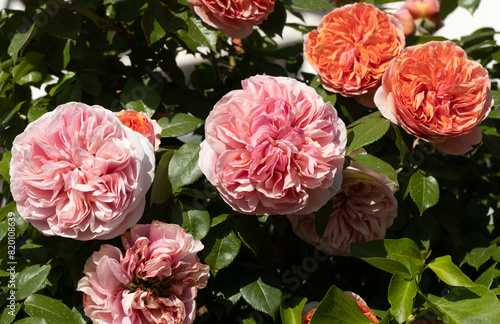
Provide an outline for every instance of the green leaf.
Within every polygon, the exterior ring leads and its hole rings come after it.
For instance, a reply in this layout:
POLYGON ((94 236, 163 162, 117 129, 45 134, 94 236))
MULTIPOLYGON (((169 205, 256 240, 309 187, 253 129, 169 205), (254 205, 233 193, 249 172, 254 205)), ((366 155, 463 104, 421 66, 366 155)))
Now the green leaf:
POLYGON ((41 117, 41 116, 47 112, 47 107, 43 105, 34 105, 29 108, 27 116, 28 120, 29 124, 30 123, 36 120, 41 117))
POLYGON ((182 212, 182 216, 183 220, 182 227, 196 239, 200 240, 205 237, 208 233, 210 229, 211 221, 209 212, 205 210, 190 210, 182 212))
POLYGON ((168 25, 168 22, 164 12, 165 8, 155 3, 157 2, 151 2, 148 7, 144 12, 141 23, 145 37, 150 45, 162 39, 166 34, 166 27, 164 27, 168 25))
POLYGON ((21 60, 12 70, 12 74, 14 81, 20 84, 24 84, 29 82, 20 82, 24 77, 41 65, 41 63, 45 55, 40 53, 32 52, 28 52, 21 60))
POLYGON ((47 324, 47 322, 44 318, 38 317, 27 317, 14 322, 14 324, 47 324))
POLYGON ((4 323, 7 324, 13 322, 13 321, 21 307, 21 303, 15 303, 14 305, 14 309, 9 308, 10 301, 8 301, 7 304, 0 315, 0 323, 4 323))
POLYGON ((10 167, 10 163, 12 156, 11 151, 7 151, 1 154, 0 165, 0 175, 8 182, 6 183, 10 183, 10 173, 9 175, 10 167))
POLYGON ((412 277, 404 273, 399 272, 395 272, 392 277, 389 285, 388 292, 388 299, 391 305, 390 312, 399 323, 404 323, 408 317, 412 313, 413 305, 413 300, 416 295, 417 291, 417 286, 415 282, 412 277))
POLYGON ((408 251, 413 251, 413 253, 409 254, 412 258, 414 257, 418 248, 417 244, 409 238, 402 238, 400 239, 394 239, 376 240, 369 242, 351 244, 351 255, 360 258, 366 262, 382 270, 393 274, 397 271, 414 275, 420 271, 418 266, 402 257, 397 255, 398 254, 408 255, 408 251))
POLYGON ((187 21, 188 31, 188 37, 201 46, 205 46, 214 52, 218 51, 216 47, 217 41, 217 35, 218 35, 217 31, 211 30, 204 26, 202 22, 198 19, 193 17, 188 17, 187 21))
POLYGON ((235 217, 235 223, 238 234, 239 237, 246 246, 257 256, 258 253, 261 247, 264 242, 263 235, 266 235, 265 230, 261 229, 260 223, 256 217, 245 215, 235 217))
POLYGON ((183 186, 191 184, 201 177, 203 173, 202 172, 198 165, 198 160, 200 148, 200 141, 192 141, 184 144, 174 153, 168 167, 168 175, 174 192, 183 186))
POLYGON ((48 19, 47 23, 45 27, 48 32, 54 36, 60 38, 75 40, 77 40, 79 34, 81 30, 81 24, 80 20, 79 15, 72 11, 60 8, 59 9, 56 15, 51 15, 48 19))
POLYGON ((169 151, 163 154, 156 168, 155 175, 152 186, 151 193, 151 204, 161 204, 165 203, 172 194, 172 186, 169 179, 168 174, 168 169, 170 161, 175 151, 169 151))
POLYGON ((38 264, 26 267, 17 275, 16 280, 16 286, 17 288, 15 296, 16 300, 21 300, 27 297, 45 287, 45 280, 46 280, 51 268, 50 265, 45 265, 41 266, 38 264))
POLYGON ((460 265, 461 266, 465 263, 467 263, 477 269, 478 271, 480 266, 490 259, 497 249, 497 245, 490 245, 490 246, 486 248, 482 247, 475 248, 468 252, 463 260, 460 265))
POLYGON ((498 263, 499 262, 496 262, 491 266, 478 277, 475 282, 476 284, 485 286, 486 288, 490 288, 491 284, 492 284, 495 277, 496 267, 498 263))
POLYGON ((310 324, 355 324, 372 323, 362 312, 356 301, 341 290, 335 286, 332 286, 318 306, 312 317, 310 324))
POLYGON ((500 304, 495 294, 491 291, 483 286, 480 285, 475 287, 455 287, 446 295, 432 304, 444 315, 443 322, 451 324, 476 323, 497 323, 500 316, 500 304))
POLYGON ((348 154, 359 148, 372 143, 380 139, 388 130, 390 125, 390 121, 384 118, 372 118, 358 125, 353 128, 354 135, 348 149, 348 154))
POLYGON ((30 25, 24 24, 18 29, 16 33, 13 37, 11 41, 7 50, 8 54, 16 60, 19 52, 23 46, 27 43, 31 36, 35 28, 39 22, 40 17, 34 23, 30 25))
POLYGON ((294 298, 286 299, 281 305, 280 311, 281 315, 281 319, 283 324, 302 324, 301 318, 302 319, 301 313, 303 308, 307 301, 307 298, 302 298, 296 297, 294 298))
POLYGON ((332 213, 333 205, 333 199, 330 199, 327 203, 316 212, 315 217, 315 230, 318 236, 318 242, 321 240, 328 224, 328 222, 332 213))
POLYGON ((295 9, 313 11, 318 11, 322 10, 333 9, 333 6, 329 3, 323 0, 292 0, 291 3, 291 7, 295 9))
POLYGON ((444 255, 446 256, 439 257, 430 262, 428 266, 441 280, 448 284, 452 286, 474 287, 478 286, 458 268, 452 261, 450 255, 444 255))
POLYGON ((127 109, 133 109, 137 111, 143 111, 150 117, 152 116, 160 104, 161 99, 159 94, 155 91, 146 85, 140 82, 133 78, 128 78, 128 80, 124 87, 120 97, 120 101, 123 106, 127 109))
POLYGON ((91 73, 84 72, 78 75, 77 83, 81 88, 84 91, 94 96, 99 97, 101 92, 102 86, 101 82, 99 80, 95 75, 91 73))
POLYGON ((281 303, 282 294, 281 289, 281 283, 270 271, 256 267, 254 269, 247 267, 242 271, 241 278, 241 286, 240 291, 245 301, 256 310, 267 313, 274 318, 277 310, 281 303))
POLYGON ((205 262, 209 265, 213 274, 216 275, 219 270, 231 264, 239 252, 242 243, 234 231, 232 220, 227 220, 211 228, 207 236, 204 238, 203 243, 205 246, 203 253, 205 262))
POLYGON ((64 304, 60 301, 44 295, 37 294, 33 294, 26 299, 24 303, 24 310, 31 316, 44 318, 48 324, 77 323, 79 323, 79 320, 71 310, 71 309, 64 304))
POLYGON ((458 5, 469 11, 471 14, 472 16, 476 10, 478 8, 481 1, 482 0, 458 0, 458 5))
POLYGON ((410 179, 409 186, 410 194, 413 199, 417 205, 421 214, 426 210, 431 207, 435 205, 439 200, 439 185, 437 181, 434 177, 424 175, 422 171, 419 171, 413 174, 410 179))
POLYGON ((393 182, 398 185, 397 173, 391 165, 384 161, 370 154, 361 154, 351 158, 363 166, 377 173, 385 175, 393 182))
POLYGON ((159 119, 158 123, 162 129, 162 137, 177 137, 191 133, 196 129, 199 125, 204 123, 202 120, 187 114, 181 113, 177 113, 177 114, 159 119))
POLYGON ((33 263, 39 263, 47 261, 47 249, 42 245, 37 244, 33 243, 25 243, 19 249, 20 253, 33 263))
POLYGON ((393 255, 400 257, 404 259, 412 264, 419 267, 424 265, 424 262, 423 257, 421 251, 417 248, 413 246, 408 246, 406 247, 393 253, 393 255))

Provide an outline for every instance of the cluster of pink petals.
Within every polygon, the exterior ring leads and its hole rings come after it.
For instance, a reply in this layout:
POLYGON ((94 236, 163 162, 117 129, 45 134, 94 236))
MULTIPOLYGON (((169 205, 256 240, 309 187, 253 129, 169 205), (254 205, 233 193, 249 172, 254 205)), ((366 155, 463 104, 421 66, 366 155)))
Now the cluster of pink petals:
POLYGON ((356 97, 362 104, 374 107, 372 98, 390 61, 400 54, 405 45, 405 38, 402 27, 397 18, 387 14, 371 4, 361 3, 350 4, 335 9, 323 17, 317 29, 306 35, 304 43, 304 56, 320 77, 324 88, 347 97, 356 97), (365 98, 360 98, 362 94, 365 98))
POLYGON ((395 14, 395 15, 401 23, 403 25, 405 36, 407 36, 415 32, 415 26, 420 21, 425 20, 431 22, 433 31, 435 31, 442 27, 443 24, 440 17, 440 5, 439 0, 407 0, 395 14))
POLYGON ((155 221, 151 224, 134 225, 129 231, 122 235, 122 242, 125 249, 125 256, 116 246, 104 245, 87 260, 84 269, 85 276, 79 281, 77 289, 84 293, 84 312, 94 323, 111 324, 139 324, 154 323, 189 324, 195 320, 197 291, 206 286, 209 275, 209 266, 198 262, 197 252, 203 249, 202 243, 177 225, 155 221))
POLYGON ((136 223, 142 215, 145 204, 145 195, 153 180, 155 164, 155 160, 153 148, 145 137, 124 126, 111 111, 98 106, 91 107, 81 103, 69 103, 60 106, 28 125, 24 132, 17 136, 13 143, 10 167, 11 191, 19 212, 24 218, 45 235, 57 235, 81 240, 100 239, 109 239, 117 236, 136 223))
POLYGON ((243 89, 230 92, 218 102, 206 120, 205 131, 206 138, 201 147, 199 165, 206 177, 219 191, 223 199, 236 211, 247 214, 301 214, 316 211, 326 203, 340 188, 340 174, 344 160, 346 140, 346 130, 344 124, 331 104, 324 102, 314 89, 291 78, 263 76, 255 76, 242 81, 243 89))
POLYGON ((224 33, 233 38, 245 38, 251 34, 254 26, 262 23, 274 9, 275 0, 227 0, 223 1, 217 0, 188 0, 188 4, 201 19, 210 26, 220 29, 224 33))
POLYGON ((439 15, 440 9, 440 5, 439 0, 406 0, 402 7, 402 8, 406 9, 410 12, 414 19, 423 18, 432 18, 436 15, 439 15))
POLYGON ((477 144, 482 140, 482 134, 477 126, 488 114, 493 104, 491 93, 491 85, 488 75, 488 71, 478 63, 468 59, 464 50, 451 41, 434 41, 427 43, 406 48, 399 57, 393 60, 383 77, 382 86, 376 91, 375 102, 382 115, 401 127, 407 132, 412 135, 432 143, 436 149, 449 154, 460 155, 472 150, 472 145, 477 144))
POLYGON ((116 114, 117 118, 126 126, 146 137, 153 146, 155 151, 157 151, 159 147, 161 140, 161 134, 162 130, 158 123, 153 119, 149 118, 144 112, 138 112, 129 108, 128 110, 123 110, 117 113, 116 114))
MULTIPOLYGON (((365 316, 369 318, 369 320, 373 323, 379 323, 379 321, 376 316, 363 299, 363 298, 356 294, 352 292, 348 291, 344 291, 347 295, 354 299, 365 316)), ((302 316, 301 323, 302 324, 309 324, 316 310, 316 308, 312 308, 314 309, 309 310, 306 314, 302 316)), ((306 309, 308 305, 306 304, 304 308, 305 309, 306 309)))
POLYGON ((394 192, 398 188, 386 176, 378 174, 353 162, 343 173, 342 189, 333 197, 333 208, 322 238, 319 238, 315 230, 315 214, 288 216, 293 230, 298 237, 322 251, 331 255, 350 255, 350 244, 375 240, 384 238, 388 227, 393 224, 393 220, 397 215, 397 201, 394 196, 394 192))

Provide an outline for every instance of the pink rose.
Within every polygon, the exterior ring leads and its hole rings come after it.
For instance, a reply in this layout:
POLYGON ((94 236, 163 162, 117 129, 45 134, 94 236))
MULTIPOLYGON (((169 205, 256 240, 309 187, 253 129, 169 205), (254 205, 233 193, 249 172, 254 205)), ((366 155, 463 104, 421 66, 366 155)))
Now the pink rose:
POLYGON ((406 36, 407 36, 414 33, 415 31, 415 22, 413 17, 407 9, 403 8, 399 10, 393 15, 399 20, 399 21, 403 27, 405 37, 406 36))
POLYGON ((188 0, 188 4, 201 19, 210 26, 220 29, 224 33, 233 38, 244 38, 250 35, 253 30, 253 25, 257 25, 262 23, 274 9, 275 0, 229 0, 224 2, 213 0, 188 0))
POLYGON ((408 0, 403 4, 402 8, 407 9, 412 15, 415 19, 422 18, 426 18, 430 19, 434 17, 439 14, 440 10, 440 5, 439 0, 408 0))
POLYGON ((231 91, 218 102, 206 120, 205 129, 206 140, 201 144, 199 166, 209 181, 217 187, 223 199, 236 211, 247 214, 296 214, 309 213, 317 210, 327 202, 340 188, 340 175, 343 165, 346 141, 346 130, 344 124, 331 104, 324 102, 314 89, 291 78, 264 76, 258 75, 242 81, 243 89, 231 91))
POLYGON ((115 114, 118 118, 124 125, 141 134, 146 137, 153 146, 155 151, 157 151, 159 147, 161 140, 161 134, 162 130, 158 123, 153 119, 149 118, 145 113, 136 111, 131 109, 123 110, 115 114))
POLYGON ((405 45, 405 39, 403 28, 396 17, 387 14, 371 4, 361 3, 356 3, 336 8, 323 17, 317 29, 312 31, 304 37, 304 56, 320 77, 324 88, 329 91, 341 94, 346 97, 353 97, 365 106, 374 107, 373 94, 380 85, 383 74, 392 59, 400 54, 405 45))
POLYGON ((85 276, 79 281, 77 290, 83 292, 84 308, 85 313, 94 323, 117 324, 163 323, 182 324, 194 323, 196 308, 195 298, 198 290, 206 286, 209 275, 209 266, 198 262, 197 252, 203 249, 201 241, 195 239, 182 228, 176 225, 154 221, 151 225, 147 224, 135 225, 121 237, 125 251, 125 255, 116 247, 105 244, 87 260, 84 269, 85 276))
POLYGON ((315 213, 300 216, 288 215, 293 230, 298 237, 322 251, 331 255, 350 255, 350 244, 356 242, 365 242, 384 238, 388 227, 392 224, 393 220, 397 215, 397 202, 393 193, 397 188, 386 176, 378 174, 353 162, 343 173, 342 189, 333 197, 333 208, 323 236, 320 241, 315 229, 315 213))
POLYGON ((464 50, 451 41, 433 41, 428 43, 409 47, 391 62, 383 77, 382 86, 376 91, 375 102, 382 115, 401 127, 407 132, 412 135, 432 143, 436 149, 449 154, 460 155, 472 150, 472 145, 477 144, 482 140, 482 134, 478 127, 479 123, 486 118, 493 104, 491 96, 491 85, 488 75, 488 71, 477 62, 469 60, 464 50))
POLYGON ((44 235, 57 235, 81 240, 100 239, 108 239, 118 236, 141 218, 145 204, 145 195, 153 180, 155 159, 153 148, 143 136, 122 125, 112 112, 98 106, 91 107, 81 103, 67 103, 44 115, 27 126, 24 132, 17 136, 13 143, 10 170, 12 194, 20 214, 44 235))

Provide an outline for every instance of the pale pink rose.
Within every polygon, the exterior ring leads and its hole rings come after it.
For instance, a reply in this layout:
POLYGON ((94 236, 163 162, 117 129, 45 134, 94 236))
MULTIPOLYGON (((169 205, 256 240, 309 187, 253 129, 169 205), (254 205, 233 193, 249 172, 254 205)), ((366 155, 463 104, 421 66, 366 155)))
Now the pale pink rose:
POLYGON ((403 8, 399 10, 393 15, 399 20, 399 21, 403 27, 405 37, 406 36, 407 36, 414 33, 415 31, 415 22, 413 17, 407 9, 403 8))
POLYGON ((346 130, 344 124, 331 104, 324 102, 314 89, 291 78, 264 76, 258 75, 242 81, 243 89, 231 91, 218 102, 206 120, 205 129, 206 140, 201 144, 199 166, 209 181, 216 187, 224 200, 236 211, 247 214, 296 214, 309 213, 317 210, 327 202, 339 189, 346 145, 346 130))
POLYGON ((11 191, 19 212, 24 218, 45 235, 57 235, 81 240, 100 239, 108 239, 118 236, 141 218, 145 204, 145 195, 152 182, 154 176, 155 158, 153 148, 145 137, 122 125, 112 112, 98 106, 90 106, 74 102, 58 106, 54 111, 45 114, 37 120, 28 125, 24 132, 15 138, 12 149, 12 159, 10 165, 11 191))
POLYGON ((210 26, 220 29, 224 33, 233 38, 245 38, 251 34, 254 26, 262 23, 274 9, 275 0, 228 0, 224 2, 213 0, 187 0, 188 4, 201 19, 210 26))
POLYGON ((353 97, 365 106, 374 107, 373 95, 380 84, 384 72, 393 58, 399 55, 405 45, 405 38, 403 28, 396 17, 387 14, 371 4, 363 3, 356 3, 336 8, 323 17, 318 27, 305 36, 304 43, 304 56, 320 77, 324 88, 329 91, 341 94, 346 97, 353 97))
POLYGON ((431 19, 437 15, 439 15, 440 9, 440 5, 439 0, 408 0, 403 4, 402 8, 407 9, 412 15, 415 19, 422 18, 426 18, 431 19))
POLYGON ((182 228, 176 225, 155 221, 151 224, 138 224, 122 235, 122 242, 125 249, 125 256, 116 246, 104 245, 87 260, 83 271, 85 275, 78 283, 77 290, 84 293, 83 298, 85 314, 95 323, 110 324, 135 324, 158 323, 181 324, 193 323, 196 311, 196 298, 198 289, 205 288, 209 275, 209 266, 200 263, 196 253, 204 249, 201 241, 195 239, 182 228))
POLYGON ((468 59, 464 50, 451 41, 433 41, 428 43, 409 47, 391 62, 383 77, 382 86, 376 91, 375 102, 382 115, 401 127, 407 132, 412 135, 432 143, 436 149, 449 154, 460 155, 472 150, 472 145, 477 144, 482 140, 482 134, 478 127, 479 123, 486 118, 493 105, 491 94, 491 85, 488 75, 488 71, 477 62, 468 59))
POLYGON ((131 109, 123 110, 115 114, 118 118, 124 125, 141 134, 146 137, 153 146, 155 151, 157 151, 159 147, 161 140, 161 134, 162 130, 158 123, 153 119, 149 118, 145 113, 136 111, 131 109))
POLYGON ((393 194, 397 189, 396 185, 385 176, 376 173, 353 162, 343 173, 342 189, 333 197, 333 207, 323 236, 320 240, 315 230, 315 213, 299 216, 293 214, 288 216, 294 232, 298 237, 322 251, 331 255, 350 255, 350 244, 375 240, 384 238, 388 227, 393 224, 393 220, 397 215, 397 201, 393 194))

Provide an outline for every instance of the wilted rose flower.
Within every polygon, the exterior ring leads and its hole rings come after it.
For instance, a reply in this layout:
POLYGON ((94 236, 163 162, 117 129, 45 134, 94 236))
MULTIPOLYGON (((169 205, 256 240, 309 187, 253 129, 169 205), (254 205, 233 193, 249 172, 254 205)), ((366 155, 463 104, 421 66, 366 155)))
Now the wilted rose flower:
POLYGON ((243 89, 231 91, 218 102, 206 120, 205 129, 206 140, 202 143, 198 164, 207 178, 219 191, 224 200, 237 211, 247 214, 286 214, 309 213, 317 210, 327 202, 340 187, 340 173, 343 165, 346 141, 346 130, 344 124, 331 104, 324 102, 314 89, 293 79, 284 77, 255 76, 242 81, 243 89))
MULTIPOLYGON (((345 293, 356 301, 360 309, 363 313, 366 317, 367 316, 372 323, 378 323, 379 321, 376 316, 363 299, 358 295, 352 292, 348 291, 344 291, 344 293, 345 293)), ((315 311, 316 311, 316 307, 311 310, 309 312, 308 310, 306 314, 302 316, 301 324, 309 324, 315 311)), ((305 309, 307 305, 303 308, 305 309)))
POLYGON ((45 235, 57 235, 81 240, 100 239, 109 239, 117 236, 136 223, 142 215, 145 204, 145 195, 153 180, 155 159, 153 149, 145 137, 122 125, 112 112, 98 106, 90 106, 74 102, 58 106, 54 111, 45 114, 37 120, 28 125, 24 132, 15 138, 12 149, 12 159, 10 165, 11 191, 19 212, 24 218, 45 235))
POLYGON ((426 18, 430 19, 434 17, 439 14, 440 10, 440 5, 439 0, 406 0, 402 7, 403 8, 408 10, 412 15, 415 19, 422 18, 426 18))
POLYGON ((354 97, 363 104, 373 107, 373 94, 379 85, 383 74, 391 60, 400 54, 405 44, 405 39, 403 28, 396 17, 387 14, 371 4, 360 3, 338 7, 323 17, 317 29, 306 35, 304 43, 304 56, 319 75, 324 89, 349 97, 354 97), (360 98, 361 94, 365 98, 360 98))
POLYGON ((245 38, 251 34, 254 26, 262 23, 274 9, 275 0, 264 0, 260 1, 254 0, 229 0, 224 2, 212 0, 188 0, 188 4, 201 19, 210 26, 220 29, 224 33, 233 38, 245 38))
POLYGON ((446 153, 459 155, 470 151, 473 145, 481 142, 482 134, 477 126, 488 114, 493 104, 491 96, 491 85, 488 75, 488 71, 475 61, 468 60, 467 55, 459 46, 450 41, 439 42, 434 41, 427 43, 406 48, 399 57, 393 60, 384 75, 382 85, 378 90, 375 96, 375 102, 382 115, 401 127, 407 132, 412 135, 432 143, 436 149, 446 153))
POLYGON ((176 225, 155 221, 151 224, 142 224, 134 226, 122 236, 122 242, 125 249, 125 255, 116 247, 105 244, 87 260, 83 271, 85 275, 79 282, 77 290, 83 292, 84 312, 93 322, 106 324, 141 323, 159 323, 184 324, 193 323, 195 316, 197 291, 206 286, 209 275, 209 266, 200 263, 196 253, 204 249, 201 241, 195 239, 183 229, 176 225))
POLYGON ((153 146, 155 151, 158 150, 161 140, 161 134, 162 130, 158 123, 153 119, 149 118, 145 113, 136 111, 131 109, 123 110, 115 114, 118 118, 124 125, 141 134, 146 137, 153 146))
POLYGON ((384 238, 388 227, 393 224, 393 220, 397 215, 397 202, 393 193, 397 189, 396 185, 385 176, 376 173, 354 162, 343 173, 343 180, 341 189, 333 198, 333 207, 323 236, 320 240, 315 230, 315 214, 288 216, 294 232, 298 237, 322 251, 331 255, 350 255, 350 244, 375 240, 384 238))
POLYGON ((399 21, 403 27, 405 37, 406 36, 407 36, 414 33, 415 31, 415 22, 413 17, 407 9, 403 8, 399 10, 394 14, 399 21))

